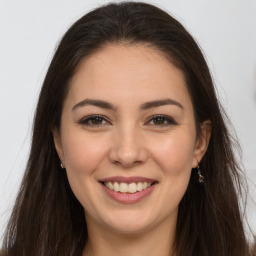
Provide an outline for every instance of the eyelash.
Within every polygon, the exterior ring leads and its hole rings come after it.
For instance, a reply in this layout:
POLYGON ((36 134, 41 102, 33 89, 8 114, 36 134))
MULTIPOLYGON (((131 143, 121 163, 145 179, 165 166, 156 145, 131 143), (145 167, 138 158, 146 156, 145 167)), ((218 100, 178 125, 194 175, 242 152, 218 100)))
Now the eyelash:
POLYGON ((79 124, 87 126, 96 127, 100 127, 105 125, 107 124, 95 124, 89 122, 96 121, 97 119, 100 120, 101 120, 107 123, 111 123, 107 120, 107 118, 101 115, 92 115, 87 117, 86 117, 79 121, 79 124))
MULTIPOLYGON (((109 120, 105 117, 101 115, 92 115, 87 117, 86 117, 79 121, 79 124, 84 125, 90 127, 100 127, 111 124, 109 120), (97 122, 97 120, 105 123, 91 123, 96 121, 97 122)), ((155 116, 151 116, 146 123, 147 124, 151 126, 165 127, 175 125, 177 125, 177 122, 172 118, 168 116, 162 115, 153 115, 155 116), (155 123, 151 124, 149 123, 153 121, 153 122, 160 121, 161 123, 161 121, 165 122, 162 124, 157 124, 155 123)))
POLYGON ((149 124, 151 125, 163 127, 165 127, 173 125, 177 125, 177 122, 172 118, 168 116, 162 115, 153 115, 155 116, 151 116, 147 122, 146 121, 147 124, 153 121, 160 121, 158 120, 164 121, 164 124, 149 124))

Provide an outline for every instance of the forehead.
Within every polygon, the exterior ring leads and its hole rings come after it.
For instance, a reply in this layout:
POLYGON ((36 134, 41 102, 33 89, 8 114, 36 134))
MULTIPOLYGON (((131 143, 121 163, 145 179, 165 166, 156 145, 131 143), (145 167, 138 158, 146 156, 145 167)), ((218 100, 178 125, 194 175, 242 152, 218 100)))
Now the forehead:
POLYGON ((108 44, 100 48, 99 50, 82 60, 78 67, 73 79, 74 80, 83 73, 87 71, 89 72, 89 69, 96 71, 98 65, 98 71, 105 72, 111 74, 119 68, 120 71, 124 72, 128 75, 132 74, 133 75, 139 75, 140 77, 146 73, 150 68, 154 68, 157 72, 156 66, 163 68, 163 71, 167 71, 166 69, 174 69, 178 72, 181 77, 183 77, 182 71, 175 67, 175 66, 170 60, 171 58, 155 47, 150 45, 142 44, 133 44, 117 43, 115 44, 108 44), (99 70, 101 66, 103 69, 99 70))
POLYGON ((78 69, 71 82, 70 90, 67 97, 77 101, 88 97, 106 100, 127 102, 131 101, 134 104, 143 100, 154 100, 154 98, 176 98, 184 103, 191 104, 190 98, 186 86, 185 80, 182 71, 177 68, 167 59, 163 53, 152 47, 144 45, 125 45, 118 44, 114 45, 107 45, 81 62, 78 69))

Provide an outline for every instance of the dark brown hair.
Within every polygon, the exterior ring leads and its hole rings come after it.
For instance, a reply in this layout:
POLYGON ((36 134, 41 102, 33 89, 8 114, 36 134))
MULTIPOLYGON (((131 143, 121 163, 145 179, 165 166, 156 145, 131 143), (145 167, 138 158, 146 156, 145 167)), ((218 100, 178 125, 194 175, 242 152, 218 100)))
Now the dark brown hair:
POLYGON ((250 247, 251 253, 250 255, 252 256, 256 256, 256 236, 254 236, 254 244, 253 242, 251 249, 250 247))
POLYGON ((199 185, 196 171, 193 170, 188 188, 179 206, 178 218, 175 239, 175 248, 178 256, 238 256, 247 255, 248 249, 239 208, 238 197, 241 190, 241 185, 239 175, 240 171, 233 154, 231 139, 226 127, 227 120, 216 96, 211 76, 204 58, 196 42, 178 21, 162 10, 149 4, 134 2, 124 2, 117 4, 109 4, 96 9, 87 14, 77 21, 66 33, 60 42, 46 75, 40 95, 35 115, 31 150, 25 174, 5 236, 4 243, 4 249, 7 256, 50 256, 81 255, 88 238, 85 218, 83 208, 71 191, 65 172, 61 171, 59 159, 54 146, 52 132, 53 128, 59 128, 63 102, 69 90, 70 82, 82 60, 108 44, 145 44, 161 51, 175 65, 183 71, 193 104, 197 129, 200 134, 200 123, 206 120, 212 121, 212 133, 208 149, 200 164, 205 180, 205 185, 199 185))

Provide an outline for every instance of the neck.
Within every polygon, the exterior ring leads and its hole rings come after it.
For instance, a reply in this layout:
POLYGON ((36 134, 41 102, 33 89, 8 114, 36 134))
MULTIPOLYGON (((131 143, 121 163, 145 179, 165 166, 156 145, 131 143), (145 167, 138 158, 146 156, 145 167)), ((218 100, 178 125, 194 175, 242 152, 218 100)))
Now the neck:
POLYGON ((97 228, 91 229, 89 225, 88 229, 89 239, 84 251, 83 256, 110 256, 114 255, 125 256, 139 256, 143 255, 152 256, 158 255, 159 256, 174 256, 173 249, 173 245, 175 229, 175 225, 167 226, 166 223, 163 223, 149 230, 140 232, 135 234, 127 234, 112 232, 109 230, 101 228, 97 228))

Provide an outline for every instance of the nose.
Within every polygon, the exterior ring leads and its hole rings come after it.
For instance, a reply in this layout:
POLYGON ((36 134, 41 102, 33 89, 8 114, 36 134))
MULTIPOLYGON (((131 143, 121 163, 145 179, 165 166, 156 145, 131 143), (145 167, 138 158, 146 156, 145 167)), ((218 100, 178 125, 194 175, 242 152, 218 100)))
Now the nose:
POLYGON ((126 128, 126 131, 120 131, 116 134, 115 135, 113 139, 113 143, 111 149, 109 153, 109 158, 112 163, 119 165, 125 168, 127 168, 135 166, 144 163, 148 158, 148 153, 145 147, 145 143, 143 143, 143 136, 141 136, 133 130, 132 129, 128 130, 126 128))

